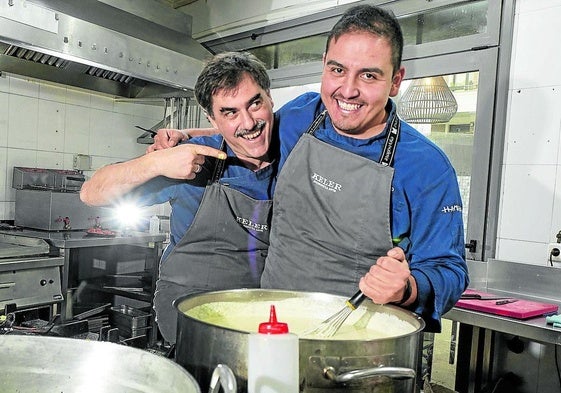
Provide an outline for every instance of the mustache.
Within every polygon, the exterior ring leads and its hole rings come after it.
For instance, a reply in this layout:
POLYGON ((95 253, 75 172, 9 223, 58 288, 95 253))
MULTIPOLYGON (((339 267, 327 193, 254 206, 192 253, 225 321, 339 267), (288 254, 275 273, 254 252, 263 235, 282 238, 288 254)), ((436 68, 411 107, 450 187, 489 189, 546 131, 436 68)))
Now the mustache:
POLYGON ((241 129, 236 131, 234 135, 236 137, 242 137, 242 136, 254 133, 257 131, 261 131, 265 126, 266 125, 266 121, 261 119, 256 122, 256 124, 250 129, 241 129))

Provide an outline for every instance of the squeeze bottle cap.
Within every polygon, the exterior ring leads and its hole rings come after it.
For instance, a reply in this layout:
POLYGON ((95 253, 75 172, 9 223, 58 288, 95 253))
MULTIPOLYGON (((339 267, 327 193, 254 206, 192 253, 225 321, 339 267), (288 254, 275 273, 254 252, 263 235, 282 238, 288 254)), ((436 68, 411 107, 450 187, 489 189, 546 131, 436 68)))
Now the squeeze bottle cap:
POLYGON ((271 304, 270 311, 270 317, 268 322, 264 322, 259 324, 258 332, 264 334, 284 334, 289 333, 288 324, 283 322, 278 322, 276 315, 275 306, 271 304))

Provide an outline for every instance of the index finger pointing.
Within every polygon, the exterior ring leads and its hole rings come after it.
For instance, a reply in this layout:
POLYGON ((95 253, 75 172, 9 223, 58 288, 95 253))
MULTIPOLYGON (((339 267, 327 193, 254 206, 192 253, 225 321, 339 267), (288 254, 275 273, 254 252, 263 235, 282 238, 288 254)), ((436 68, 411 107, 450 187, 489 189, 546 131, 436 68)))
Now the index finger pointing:
POLYGON ((195 147, 193 150, 195 154, 198 154, 206 156, 213 157, 223 160, 227 157, 226 153, 221 150, 207 146, 201 145, 194 145, 195 147))

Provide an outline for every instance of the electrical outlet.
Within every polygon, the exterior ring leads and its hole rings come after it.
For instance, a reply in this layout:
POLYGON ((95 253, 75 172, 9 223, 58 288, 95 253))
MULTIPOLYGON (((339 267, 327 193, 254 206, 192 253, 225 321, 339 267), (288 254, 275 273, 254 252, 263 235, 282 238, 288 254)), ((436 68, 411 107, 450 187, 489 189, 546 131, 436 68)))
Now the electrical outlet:
POLYGON ((548 248, 547 255, 547 259, 548 261, 561 263, 561 243, 555 243, 557 242, 553 243, 549 243, 548 248))
POLYGON ((89 170, 91 169, 92 157, 88 155, 78 154, 77 154, 73 156, 73 169, 80 170, 89 170))

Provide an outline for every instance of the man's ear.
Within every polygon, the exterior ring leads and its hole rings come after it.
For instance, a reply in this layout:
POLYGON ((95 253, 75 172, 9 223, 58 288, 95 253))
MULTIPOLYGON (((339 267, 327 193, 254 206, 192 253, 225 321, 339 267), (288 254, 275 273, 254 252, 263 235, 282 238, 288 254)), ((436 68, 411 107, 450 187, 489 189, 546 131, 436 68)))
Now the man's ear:
POLYGON ((393 75, 392 80, 390 91, 390 97, 396 97, 399 92, 400 86, 402 81, 403 81, 405 74, 405 69, 403 66, 393 75))
POLYGON ((206 118, 211 124, 213 128, 218 129, 217 125, 213 117, 205 111, 204 113, 206 118))
POLYGON ((270 90, 267 90, 267 96, 269 97, 271 104, 272 109, 274 106, 274 102, 271 95, 270 90))

